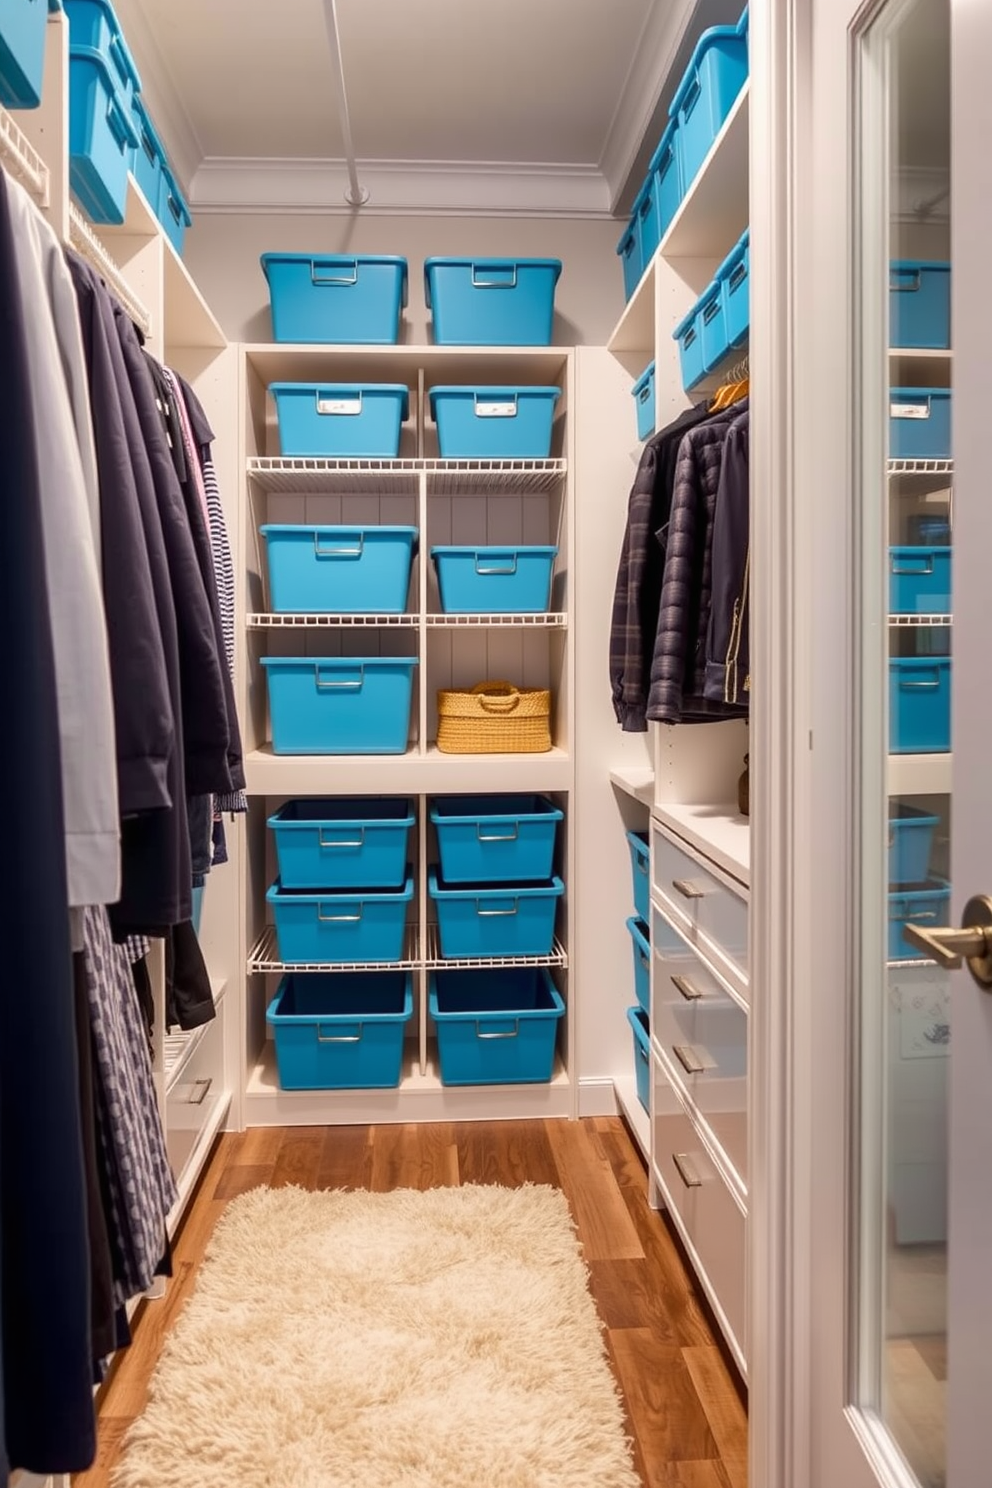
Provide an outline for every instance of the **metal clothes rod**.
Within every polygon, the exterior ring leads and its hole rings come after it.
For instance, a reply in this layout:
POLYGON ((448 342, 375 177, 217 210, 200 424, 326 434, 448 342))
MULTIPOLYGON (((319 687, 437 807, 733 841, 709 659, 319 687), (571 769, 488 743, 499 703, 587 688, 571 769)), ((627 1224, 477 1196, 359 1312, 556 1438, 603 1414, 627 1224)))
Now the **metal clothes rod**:
POLYGON ((10 173, 18 178, 42 208, 49 206, 50 178, 47 166, 24 135, 9 112, 0 105, 0 160, 10 173))
POLYGON ((336 0, 324 0, 325 19, 333 67, 336 75, 338 108, 350 186, 345 195, 345 202, 355 207, 367 204, 370 192, 359 183, 346 89, 336 6, 336 0))
POLYGON ((128 285, 120 269, 83 215, 74 204, 70 204, 70 240, 74 249, 96 268, 131 317, 146 336, 150 334, 152 320, 147 310, 128 285))

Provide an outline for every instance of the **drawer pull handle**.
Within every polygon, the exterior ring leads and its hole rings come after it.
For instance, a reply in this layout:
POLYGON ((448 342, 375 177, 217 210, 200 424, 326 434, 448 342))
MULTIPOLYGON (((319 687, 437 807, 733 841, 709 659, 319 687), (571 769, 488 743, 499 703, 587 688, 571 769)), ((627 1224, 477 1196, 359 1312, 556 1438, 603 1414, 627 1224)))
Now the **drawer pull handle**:
POLYGON ((679 1045, 672 1045, 673 1052, 685 1071, 689 1074, 699 1074, 704 1071, 705 1066, 691 1046, 679 1045))
POLYGON ((672 1153, 672 1160, 683 1183, 686 1188, 695 1188, 702 1187, 702 1181, 686 1154, 672 1153))
POLYGON ((686 977, 679 975, 671 975, 671 981, 684 999, 688 1001, 701 1000, 704 995, 701 989, 686 977))
POLYGON ((212 1078, 205 1078, 194 1081, 191 1090, 188 1103, 192 1105, 202 1105, 212 1085, 212 1078))
POLYGON ((683 897, 690 900, 696 900, 705 897, 705 890, 700 887, 689 880, 683 879, 673 879, 672 884, 673 888, 683 897))

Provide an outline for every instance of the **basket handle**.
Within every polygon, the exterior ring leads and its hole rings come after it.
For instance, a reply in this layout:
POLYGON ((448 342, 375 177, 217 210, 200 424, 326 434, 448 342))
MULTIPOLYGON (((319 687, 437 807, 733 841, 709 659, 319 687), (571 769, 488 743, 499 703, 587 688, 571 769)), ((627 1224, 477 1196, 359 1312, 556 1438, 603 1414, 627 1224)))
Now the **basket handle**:
POLYGON ((472 690, 472 695, 479 696, 480 704, 485 712, 505 715, 511 713, 518 707, 521 694, 513 684, 503 681, 478 683, 472 690))

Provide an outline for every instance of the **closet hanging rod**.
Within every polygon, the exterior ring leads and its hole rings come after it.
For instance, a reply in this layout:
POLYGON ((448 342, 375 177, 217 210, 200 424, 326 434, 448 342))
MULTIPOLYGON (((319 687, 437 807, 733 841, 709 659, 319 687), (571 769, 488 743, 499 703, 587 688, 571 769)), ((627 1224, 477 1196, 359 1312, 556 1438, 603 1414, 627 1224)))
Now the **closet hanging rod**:
POLYGON ((72 247, 97 270, 139 328, 146 337, 151 333, 151 319, 147 310, 128 285, 120 269, 94 231, 74 203, 70 203, 70 239, 72 247))
POLYGON ((12 116, 4 107, 0 106, 0 160, 10 173, 18 178, 42 208, 47 208, 50 200, 50 176, 47 166, 24 135, 12 116))
POLYGON ((325 21, 332 62, 336 78, 339 119, 341 128, 350 186, 344 195, 345 202, 356 208, 369 202, 369 191, 360 184, 358 174, 346 89, 336 5, 336 0, 324 0, 325 21))

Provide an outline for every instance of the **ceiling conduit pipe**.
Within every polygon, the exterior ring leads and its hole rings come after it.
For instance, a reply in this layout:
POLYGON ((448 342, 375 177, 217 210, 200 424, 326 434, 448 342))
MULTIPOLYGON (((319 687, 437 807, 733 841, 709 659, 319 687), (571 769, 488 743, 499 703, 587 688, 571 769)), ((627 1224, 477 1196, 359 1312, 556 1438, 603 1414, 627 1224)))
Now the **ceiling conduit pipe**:
POLYGON ((370 193, 359 182, 346 90, 337 14, 336 0, 324 0, 325 20, 333 68, 336 74, 339 117, 349 179, 349 188, 344 194, 345 201, 354 208, 364 205, 369 201, 370 193))

